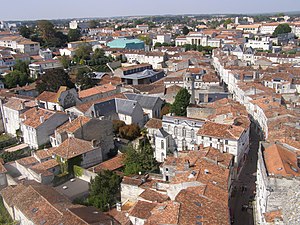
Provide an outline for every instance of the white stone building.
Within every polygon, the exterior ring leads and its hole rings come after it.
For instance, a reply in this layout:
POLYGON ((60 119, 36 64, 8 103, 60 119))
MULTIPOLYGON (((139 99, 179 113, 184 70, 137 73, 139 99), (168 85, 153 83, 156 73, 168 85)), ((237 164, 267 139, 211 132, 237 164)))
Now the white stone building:
POLYGON ((21 123, 21 130, 23 134, 24 143, 28 144, 31 148, 37 149, 41 146, 50 142, 50 135, 52 135, 57 127, 61 125, 68 120, 68 116, 65 113, 52 111, 43 109, 32 108, 21 115, 22 120, 21 123))

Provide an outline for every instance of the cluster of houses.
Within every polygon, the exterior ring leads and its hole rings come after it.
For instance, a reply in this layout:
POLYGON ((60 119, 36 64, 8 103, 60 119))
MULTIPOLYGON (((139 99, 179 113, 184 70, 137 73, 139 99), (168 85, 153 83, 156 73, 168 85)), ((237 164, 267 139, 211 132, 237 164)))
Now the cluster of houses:
MULTIPOLYGON (((297 97, 299 93, 299 72, 297 56, 277 54, 270 55, 266 54, 265 57, 272 57, 272 61, 266 58, 257 58, 254 63, 250 63, 243 57, 238 57, 235 51, 230 52, 227 48, 222 50, 221 48, 213 51, 213 64, 219 75, 222 82, 226 84, 231 94, 233 99, 245 107, 249 115, 251 122, 255 125, 257 133, 261 136, 261 140, 258 152, 256 192, 254 216, 259 224, 295 224, 299 223, 299 210, 294 207, 298 199, 299 175, 300 168, 299 159, 300 154, 299 135, 300 128, 299 123, 299 101, 297 97), (282 57, 289 57, 295 60, 290 60, 282 61, 282 57)), ((257 54, 258 53, 254 53, 254 58, 257 54)))
POLYGON ((4 205, 13 219, 23 224, 133 224, 137 225, 164 224, 230 224, 233 216, 229 206, 234 186, 247 160, 251 145, 250 130, 259 134, 261 140, 258 151, 256 191, 254 215, 258 224, 299 224, 299 209, 293 206, 299 201, 300 163, 299 126, 300 58, 299 53, 285 54, 281 52, 284 48, 293 47, 300 32, 298 22, 290 24, 292 33, 274 38, 270 36, 280 23, 240 24, 237 19, 234 24, 228 24, 227 28, 209 29, 203 25, 186 35, 174 37, 182 27, 174 26, 171 31, 164 27, 151 29, 145 24, 119 30, 109 27, 88 28, 88 21, 70 21, 70 29, 79 29, 86 35, 85 40, 68 43, 67 47, 55 52, 40 49, 40 45, 15 33, 0 32, 0 74, 5 76, 18 60, 29 61, 30 76, 35 79, 43 75, 45 71, 63 67, 57 56, 74 57, 76 50, 80 45, 90 45, 93 50, 102 49, 105 55, 114 58, 115 62, 106 64, 111 72, 92 72, 91 77, 98 82, 94 87, 84 90, 62 86, 56 92, 46 91, 39 94, 34 84, 8 90, 0 83, 0 131, 18 138, 28 149, 29 155, 8 163, 0 162, 0 187, 4 205), (95 208, 72 204, 70 200, 54 187, 58 177, 65 175, 74 163, 84 172, 75 178, 88 183, 102 170, 111 170, 123 176, 120 195, 121 201, 105 215, 95 208), (154 157, 159 164, 159 174, 138 174, 134 176, 125 176, 118 170, 124 167, 123 155, 119 153, 111 159, 110 152, 117 147, 113 127, 113 120, 121 120, 127 125, 135 124, 147 130, 147 136, 154 151, 154 157), (177 94, 183 88, 187 89, 191 96, 186 117, 161 112, 166 103, 173 103, 177 94), (186 51, 186 45, 214 47, 211 57, 199 51, 186 51), (152 47, 135 37, 148 35, 152 42, 170 44, 174 42, 175 46, 152 47))

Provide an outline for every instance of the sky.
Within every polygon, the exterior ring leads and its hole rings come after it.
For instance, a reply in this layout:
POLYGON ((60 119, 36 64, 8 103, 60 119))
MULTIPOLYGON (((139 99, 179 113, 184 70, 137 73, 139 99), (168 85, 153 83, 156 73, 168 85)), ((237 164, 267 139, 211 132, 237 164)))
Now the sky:
POLYGON ((123 16, 148 15, 184 14, 212 14, 216 13, 220 14, 225 13, 256 13, 281 12, 300 11, 300 0, 79 0, 9 0, 11 1, 0 0, 0 20, 25 20, 48 19, 81 18, 106 17, 123 16))

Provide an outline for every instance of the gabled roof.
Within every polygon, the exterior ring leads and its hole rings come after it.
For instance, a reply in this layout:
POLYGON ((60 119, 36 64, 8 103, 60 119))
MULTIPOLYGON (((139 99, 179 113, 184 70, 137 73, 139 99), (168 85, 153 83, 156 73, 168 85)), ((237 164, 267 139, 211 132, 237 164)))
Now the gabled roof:
POLYGON ((67 139, 53 151, 54 154, 59 156, 65 159, 70 159, 83 154, 87 152, 91 151, 95 149, 93 146, 92 142, 79 139, 71 137, 70 137, 67 139))
POLYGON ((33 107, 37 105, 36 104, 35 101, 28 100, 24 99, 16 98, 12 97, 14 98, 10 98, 7 103, 4 104, 5 107, 18 111, 19 111, 23 110, 27 108, 28 109, 33 107))
POLYGON ((67 90, 67 87, 65 86, 61 86, 57 92, 55 93, 56 92, 45 91, 40 94, 36 99, 41 101, 57 103, 59 100, 60 95, 67 90))
POLYGON ((106 84, 99 86, 95 86, 95 87, 84 90, 79 92, 79 98, 85 98, 95 95, 111 91, 115 90, 117 88, 114 85, 110 84, 106 84))
POLYGON ((216 123, 210 122, 205 122, 205 123, 199 130, 197 134, 197 135, 201 136, 205 136, 218 138, 222 138, 229 139, 238 140, 244 131, 244 128, 240 126, 230 125, 216 123))
POLYGON ((300 176, 300 169, 297 164, 297 154, 294 152, 278 144, 273 144, 265 149, 263 152, 265 164, 269 175, 281 175, 287 177, 296 176, 296 177, 300 176))
POLYGON ((160 119, 152 118, 146 123, 145 127, 148 128, 152 128, 157 129, 162 128, 162 120, 160 119))
POLYGON ((87 123, 92 119, 84 116, 80 116, 75 119, 71 121, 69 121, 62 125, 55 130, 59 133, 65 132, 72 133, 73 133, 81 127, 87 123))
POLYGON ((124 99, 117 99, 119 98, 115 99, 116 107, 116 112, 122 114, 132 116, 135 108, 136 108, 138 104, 137 101, 130 100, 124 99))
POLYGON ((62 113, 60 112, 56 112, 40 108, 39 109, 35 108, 32 108, 30 109, 21 115, 22 118, 24 118, 24 120, 22 123, 27 126, 29 126, 35 128, 39 127, 39 126, 45 122, 42 121, 45 121, 49 119, 54 115, 57 113, 62 113), (43 120, 40 119, 43 118, 43 120))
POLYGON ((131 93, 125 93, 125 95, 128 99, 137 101, 141 106, 143 108, 149 109, 153 109, 155 106, 157 102, 160 98, 159 97, 155 97, 144 95, 137 94, 131 93))

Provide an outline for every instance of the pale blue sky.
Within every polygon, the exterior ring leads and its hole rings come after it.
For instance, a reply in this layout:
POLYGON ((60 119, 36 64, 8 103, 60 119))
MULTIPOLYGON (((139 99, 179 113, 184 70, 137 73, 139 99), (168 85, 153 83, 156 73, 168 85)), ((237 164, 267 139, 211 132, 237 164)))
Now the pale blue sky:
POLYGON ((138 15, 181 14, 228 13, 252 13, 273 12, 296 11, 300 11, 300 0, 79 0, 9 0, 11 1, 0 0, 0 20, 13 20, 36 19, 80 18, 83 17, 106 17, 115 16, 138 15))

